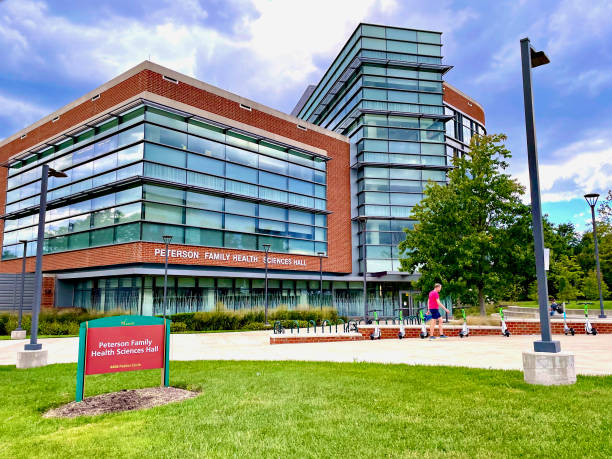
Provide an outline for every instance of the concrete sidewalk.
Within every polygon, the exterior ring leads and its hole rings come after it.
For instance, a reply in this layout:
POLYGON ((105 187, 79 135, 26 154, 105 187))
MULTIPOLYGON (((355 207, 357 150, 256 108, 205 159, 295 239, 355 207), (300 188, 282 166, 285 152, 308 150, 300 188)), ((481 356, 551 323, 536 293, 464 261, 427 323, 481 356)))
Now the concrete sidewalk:
MULTIPOLYGON (((413 339, 341 342, 275 345, 269 345, 270 331, 257 332, 185 334, 171 335, 171 360, 290 360, 346 362, 363 361, 370 362, 461 366, 479 368, 506 369, 522 370, 522 351, 533 350, 533 342, 538 336, 513 336, 509 338, 498 336, 476 336, 465 339, 455 338, 428 340, 413 339)), ((588 375, 612 375, 612 335, 601 335, 593 336, 579 335, 572 337, 554 335, 554 339, 561 341, 562 350, 575 353, 576 373, 588 375)), ((39 340, 49 352, 49 363, 60 363, 77 362, 78 338, 55 338, 39 340)), ((15 365, 17 351, 23 349, 24 341, 8 341, 0 341, 0 365, 15 365)))

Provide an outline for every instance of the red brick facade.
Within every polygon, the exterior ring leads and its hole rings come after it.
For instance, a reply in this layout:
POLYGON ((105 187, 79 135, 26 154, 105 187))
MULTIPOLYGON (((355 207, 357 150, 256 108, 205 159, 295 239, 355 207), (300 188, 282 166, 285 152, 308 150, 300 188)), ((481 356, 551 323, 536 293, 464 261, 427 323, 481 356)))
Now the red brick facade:
POLYGON ((485 118, 484 111, 480 105, 451 86, 445 83, 443 85, 443 98, 444 102, 449 104, 478 121, 483 125, 485 125, 485 118))
MULTIPOLYGON (((352 265, 351 254, 349 147, 348 139, 344 140, 312 129, 302 130, 295 123, 306 124, 296 119, 292 122, 287 119, 253 107, 251 111, 241 108, 238 102, 181 81, 177 84, 164 80, 163 75, 150 69, 146 68, 99 93, 100 97, 94 101, 88 99, 60 113, 59 119, 54 122, 50 120, 30 130, 24 139, 16 138, 0 147, 0 161, 5 161, 12 156, 81 124, 86 120, 100 114, 145 91, 174 100, 307 145, 325 150, 331 159, 327 164, 327 209, 332 212, 328 216, 328 256, 323 261, 323 271, 350 274, 352 265)), ((51 271, 133 263, 163 263, 163 258, 154 255, 154 250, 162 245, 151 243, 137 242, 47 255, 43 256, 43 271, 51 271)), ((171 259, 169 263, 196 265, 264 268, 263 253, 211 248, 210 250, 231 254, 229 260, 223 262, 201 259, 171 259), (233 254, 258 256, 258 261, 251 263, 232 263, 233 254)), ((310 271, 319 271, 319 257, 281 254, 271 254, 280 258, 305 260, 306 265, 270 265, 270 269, 288 269, 310 271)), ((0 209, 5 210, 7 170, 0 167, 0 209)), ((21 260, 0 261, 0 272, 19 273, 21 260)), ((171 248, 204 252, 204 247, 175 245, 171 248)), ((27 271, 33 271, 35 258, 31 257, 27 261, 27 271)), ((2 235, 3 220, 0 229, 2 235)))

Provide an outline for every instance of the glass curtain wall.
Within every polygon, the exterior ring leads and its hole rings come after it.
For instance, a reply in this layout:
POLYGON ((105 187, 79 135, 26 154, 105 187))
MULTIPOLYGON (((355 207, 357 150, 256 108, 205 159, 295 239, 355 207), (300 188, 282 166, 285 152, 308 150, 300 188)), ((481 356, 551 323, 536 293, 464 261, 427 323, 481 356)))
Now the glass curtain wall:
POLYGON ((412 226, 411 214, 413 206, 421 200, 423 191, 429 182, 446 183, 446 172, 449 168, 445 145, 445 121, 451 117, 443 112, 442 76, 450 67, 442 64, 441 33, 361 24, 357 29, 300 111, 298 117, 349 136, 353 146, 356 175, 356 195, 352 197, 352 204, 360 218, 366 220, 365 229, 360 224, 359 235, 360 272, 400 271, 398 244, 404 238, 403 229, 412 226))
POLYGON ((24 247, 19 241, 28 239, 27 254, 34 255, 38 220, 36 207, 39 201, 41 164, 48 162, 52 168, 64 171, 68 178, 50 178, 45 230, 45 254, 134 241, 161 242, 161 234, 172 234, 174 243, 253 250, 263 250, 263 244, 270 244, 272 252, 313 255, 319 252, 327 253, 326 159, 303 151, 232 131, 169 111, 147 106, 136 109, 110 122, 111 127, 91 128, 91 135, 59 144, 38 154, 35 162, 28 158, 11 165, 7 193, 7 216, 4 229, 2 259, 22 257, 24 247))

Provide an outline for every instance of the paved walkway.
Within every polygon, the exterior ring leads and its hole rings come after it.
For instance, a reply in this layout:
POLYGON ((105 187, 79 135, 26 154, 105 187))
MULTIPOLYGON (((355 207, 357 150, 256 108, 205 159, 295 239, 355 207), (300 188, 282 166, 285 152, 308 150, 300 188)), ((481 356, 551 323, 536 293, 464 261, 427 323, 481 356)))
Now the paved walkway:
MULTIPOLYGON (((273 345, 269 345, 269 332, 187 334, 171 335, 171 360, 294 360, 350 362, 357 361, 435 365, 446 365, 501 369, 522 369, 522 351, 533 349, 534 336, 513 336, 509 338, 498 336, 474 336, 466 339, 452 338, 434 341, 415 339, 273 345)), ((612 375, 612 334, 592 336, 580 335, 572 337, 554 335, 560 341, 563 351, 574 352, 577 374, 612 375)), ((78 338, 40 339, 44 347, 49 350, 49 363, 64 363, 77 361, 78 338)), ((15 365, 17 351, 23 348, 24 341, 1 340, 0 345, 0 365, 15 365)))

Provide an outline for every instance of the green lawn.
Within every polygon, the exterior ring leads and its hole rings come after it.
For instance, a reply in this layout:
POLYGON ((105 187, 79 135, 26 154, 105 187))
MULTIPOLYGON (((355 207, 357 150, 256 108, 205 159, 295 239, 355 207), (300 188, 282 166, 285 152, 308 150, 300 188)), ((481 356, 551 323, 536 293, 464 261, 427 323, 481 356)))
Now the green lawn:
MULTIPOLYGON (((181 403, 140 411, 76 419, 45 419, 40 415, 49 408, 71 401, 74 395, 76 365, 65 364, 21 371, 9 366, 0 367, 0 457, 23 458, 48 457, 346 457, 357 455, 369 457, 508 457, 512 456, 567 457, 608 457, 612 447, 612 377, 579 377, 577 385, 553 388, 524 385, 521 372, 359 363, 347 364, 291 362, 197 362, 171 362, 171 381, 173 385, 202 391, 199 397, 181 403)), ((91 395, 126 388, 143 387, 159 383, 159 370, 88 377, 86 394, 91 395)))

